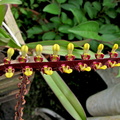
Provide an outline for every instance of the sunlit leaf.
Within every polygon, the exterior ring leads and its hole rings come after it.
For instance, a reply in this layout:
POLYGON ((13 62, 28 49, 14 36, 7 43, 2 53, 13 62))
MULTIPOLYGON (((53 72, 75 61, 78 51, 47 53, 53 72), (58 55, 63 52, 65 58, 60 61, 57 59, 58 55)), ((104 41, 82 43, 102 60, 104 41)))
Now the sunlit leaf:
POLYGON ((19 4, 23 3, 19 0, 1 0, 0 2, 0 6, 2 4, 19 4))
POLYGON ((59 8, 58 4, 54 3, 50 3, 52 4, 49 4, 46 6, 45 7, 43 10, 45 12, 46 12, 57 15, 60 14, 60 6, 59 8))
POLYGON ((70 32, 81 36, 87 38, 91 39, 95 39, 100 40, 101 38, 98 34, 99 28, 99 24, 97 22, 93 21, 90 21, 82 23, 77 26, 73 27, 74 28, 69 29, 70 32))
POLYGON ((2 24, 3 19, 4 21, 4 17, 6 13, 8 6, 6 5, 0 5, 0 27, 2 24))

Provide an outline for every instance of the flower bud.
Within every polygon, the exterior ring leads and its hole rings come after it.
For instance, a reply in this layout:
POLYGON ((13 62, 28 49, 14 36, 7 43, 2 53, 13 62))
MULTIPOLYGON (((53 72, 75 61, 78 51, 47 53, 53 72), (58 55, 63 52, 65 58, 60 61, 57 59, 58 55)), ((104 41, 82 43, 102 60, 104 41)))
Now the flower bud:
POLYGON ((27 55, 28 51, 28 46, 24 45, 21 47, 21 52, 22 56, 26 57, 25 56, 27 55))
POLYGON ((7 51, 7 57, 10 61, 11 60, 11 56, 12 57, 14 53, 14 49, 13 48, 9 48, 7 51))
POLYGON ((57 55, 59 50, 60 50, 60 46, 58 44, 54 44, 52 48, 54 56, 55 55, 57 55))
POLYGON ((36 47, 35 51, 36 49, 35 53, 36 52, 37 57, 38 55, 39 57, 43 49, 42 45, 38 44, 36 47))

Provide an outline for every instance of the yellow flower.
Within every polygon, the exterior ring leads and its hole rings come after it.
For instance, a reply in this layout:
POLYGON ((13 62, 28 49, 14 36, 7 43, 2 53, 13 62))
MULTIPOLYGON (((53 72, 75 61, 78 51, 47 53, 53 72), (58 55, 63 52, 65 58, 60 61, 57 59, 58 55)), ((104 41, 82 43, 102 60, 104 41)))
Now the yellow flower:
POLYGON ((23 45, 21 48, 21 52, 22 56, 26 57, 26 56, 28 52, 28 46, 27 45, 23 45))
POLYGON ((9 48, 7 51, 7 57, 10 61, 11 60, 11 56, 12 57, 14 53, 14 49, 13 48, 9 48))
POLYGON ((43 49, 42 45, 38 44, 36 47, 36 50, 35 48, 36 51, 35 50, 37 57, 38 56, 40 56, 43 49))

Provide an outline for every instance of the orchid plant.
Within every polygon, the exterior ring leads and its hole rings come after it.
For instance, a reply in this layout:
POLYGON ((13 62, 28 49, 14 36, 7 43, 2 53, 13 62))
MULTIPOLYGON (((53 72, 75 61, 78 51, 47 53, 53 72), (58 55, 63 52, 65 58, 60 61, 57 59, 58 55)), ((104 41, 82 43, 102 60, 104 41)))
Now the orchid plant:
MULTIPOLYGON (((74 44, 70 43, 69 43, 67 47, 67 51, 68 51, 67 55, 65 57, 66 60, 61 60, 59 55, 60 47, 58 44, 54 44, 52 48, 53 54, 50 55, 50 61, 46 61, 42 54, 43 49, 42 45, 38 44, 35 49, 32 56, 28 56, 28 46, 24 44, 21 48, 20 53, 15 63, 11 59, 14 53, 14 49, 10 47, 7 51, 7 57, 3 59, 4 63, 4 64, 0 66, 0 71, 1 75, 6 74, 4 75, 8 78, 14 77, 13 76, 16 71, 21 71, 22 74, 19 79, 23 81, 18 84, 19 92, 15 97, 19 100, 18 101, 15 107, 15 120, 24 120, 22 119, 23 113, 23 105, 24 105, 26 101, 25 101, 24 97, 28 92, 26 88, 26 86, 31 83, 30 82, 29 77, 36 71, 40 71, 44 77, 52 75, 56 71, 61 71, 59 72, 64 73, 70 74, 73 70, 77 70, 78 72, 83 71, 91 71, 91 69, 95 69, 94 70, 111 68, 120 66, 120 58, 118 58, 118 54, 116 51, 118 48, 118 44, 114 44, 111 51, 109 53, 110 58, 104 58, 104 53, 103 55, 102 51, 105 45, 101 44, 98 47, 97 54, 96 52, 95 57, 97 59, 90 59, 91 55, 90 57, 89 51, 90 45, 87 43, 84 44, 83 49, 83 53, 81 56, 81 60, 77 60, 76 61, 75 56, 73 53, 74 48, 74 44)), ((72 99, 69 97, 67 92, 68 101, 64 100, 67 98, 59 91, 59 97, 58 97, 61 102, 68 112, 77 120, 86 120, 86 117, 84 112, 81 106, 80 105, 80 110, 76 105, 78 104, 71 105, 70 103, 77 101, 74 97, 72 99)), ((58 94, 55 92, 57 96, 58 96, 58 94)), ((68 93, 72 95, 73 97, 72 93, 68 93)), ((63 86, 64 88, 64 83, 63 86)))

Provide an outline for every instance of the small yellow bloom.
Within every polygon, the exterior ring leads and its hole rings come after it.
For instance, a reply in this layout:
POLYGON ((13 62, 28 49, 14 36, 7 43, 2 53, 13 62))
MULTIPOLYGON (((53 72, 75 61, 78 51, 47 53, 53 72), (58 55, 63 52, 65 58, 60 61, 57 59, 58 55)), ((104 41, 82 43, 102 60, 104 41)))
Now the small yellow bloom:
POLYGON ((74 44, 73 43, 69 43, 67 47, 68 51, 68 54, 72 54, 72 52, 74 49, 74 44))
POLYGON ((88 43, 85 43, 83 48, 84 52, 84 53, 88 53, 90 46, 88 43))
POLYGON ((73 72, 73 70, 67 65, 68 66, 62 65, 62 69, 64 73, 68 73, 69 74, 73 72))
POLYGON ((38 44, 36 47, 36 50, 35 48, 36 51, 35 50, 37 57, 38 56, 40 56, 43 49, 42 45, 38 44))
POLYGON ((5 76, 8 78, 11 78, 14 74, 14 69, 12 67, 8 67, 6 70, 5 76))
POLYGON ((44 66, 43 71, 44 73, 48 75, 52 75, 53 73, 52 68, 50 67, 44 66))
POLYGON ((117 53, 115 52, 118 48, 118 44, 114 44, 112 48, 111 54, 112 53, 117 53))
POLYGON ((24 70, 24 74, 29 77, 30 76, 34 73, 33 72, 32 68, 31 68, 28 66, 26 66, 24 70))
POLYGON ((7 57, 10 61, 11 60, 11 56, 12 57, 14 53, 14 49, 13 48, 9 48, 7 51, 7 57))
POLYGON ((28 46, 27 45, 23 45, 21 48, 21 52, 22 56, 26 57, 26 56, 28 52, 28 46))
POLYGON ((99 44, 97 54, 101 54, 102 50, 104 49, 104 45, 103 44, 99 44))
POLYGON ((58 44, 54 44, 52 48, 54 56, 55 55, 57 55, 59 50, 60 50, 60 46, 58 44))

